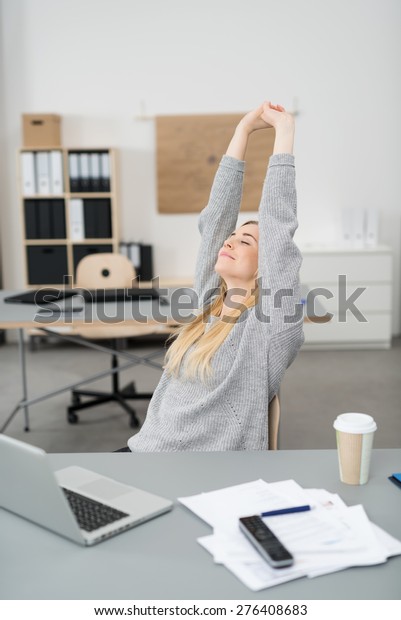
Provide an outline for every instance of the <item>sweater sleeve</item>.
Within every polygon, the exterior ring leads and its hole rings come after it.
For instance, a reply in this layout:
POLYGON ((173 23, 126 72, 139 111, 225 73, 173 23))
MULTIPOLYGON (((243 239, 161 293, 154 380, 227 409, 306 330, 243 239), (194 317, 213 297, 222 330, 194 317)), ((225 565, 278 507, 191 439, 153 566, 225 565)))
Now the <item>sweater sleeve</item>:
POLYGON ((289 154, 276 154, 271 156, 262 194, 259 212, 259 263, 258 267, 259 287, 259 297, 257 310, 260 320, 265 323, 272 337, 283 331, 302 331, 303 315, 300 292, 299 273, 302 260, 301 254, 293 239, 294 234, 298 225, 296 212, 297 206, 294 157, 289 154))
POLYGON ((214 269, 219 251, 227 237, 232 233, 235 228, 241 203, 245 162, 229 156, 224 155, 215 176, 210 195, 208 204, 200 214, 199 223, 199 230, 201 234, 201 242, 196 264, 194 287, 199 299, 199 305, 202 306, 209 299, 219 283, 219 278, 214 269))

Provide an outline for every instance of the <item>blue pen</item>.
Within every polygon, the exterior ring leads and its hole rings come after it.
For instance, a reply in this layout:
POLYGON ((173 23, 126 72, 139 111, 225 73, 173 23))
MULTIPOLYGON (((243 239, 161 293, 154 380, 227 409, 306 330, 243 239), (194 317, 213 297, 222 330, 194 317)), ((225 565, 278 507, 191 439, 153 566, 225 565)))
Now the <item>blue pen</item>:
POLYGON ((303 505, 301 506, 293 507, 275 510, 261 513, 261 517, 266 517, 282 515, 301 512, 310 511, 312 506, 308 505, 303 505))

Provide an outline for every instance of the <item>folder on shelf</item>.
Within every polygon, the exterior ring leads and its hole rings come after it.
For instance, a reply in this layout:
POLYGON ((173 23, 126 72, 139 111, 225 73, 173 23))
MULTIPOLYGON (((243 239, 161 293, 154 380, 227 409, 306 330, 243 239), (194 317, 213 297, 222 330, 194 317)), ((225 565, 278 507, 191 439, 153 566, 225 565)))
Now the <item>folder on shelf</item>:
POLYGON ((24 196, 36 194, 35 166, 34 156, 34 152, 22 152, 21 155, 21 170, 22 192, 24 196))
POLYGON ((51 204, 52 224, 52 238, 59 239, 66 239, 65 214, 65 208, 63 199, 54 199, 51 204))
POLYGON ((96 192, 101 192, 100 173, 100 153, 90 153, 89 157, 90 183, 90 187, 91 191, 96 192))
POLYGON ((76 241, 85 239, 84 219, 83 208, 83 199, 71 199, 70 204, 70 239, 76 241))
POLYGON ((38 220, 37 205, 37 201, 33 200, 25 200, 24 203, 25 229, 25 234, 27 239, 38 239, 38 220))
POLYGON ((109 199, 86 199, 84 202, 84 213, 85 235, 86 238, 112 238, 111 215, 111 205, 109 199))
POLYGON ((96 218, 97 226, 96 231, 99 238, 112 238, 111 212, 111 208, 110 199, 97 199, 97 207, 96 218))
POLYGON ((110 160, 108 152, 104 152, 100 154, 100 183, 102 192, 110 192, 110 160))
POLYGON ((96 208, 96 200, 88 199, 83 201, 83 211, 84 225, 85 237, 91 239, 97 237, 96 231, 97 227, 96 208))
POLYGON ((379 222, 379 213, 378 209, 372 208, 366 209, 365 226, 365 245, 368 247, 376 247, 378 244, 379 222))
POLYGON ((37 152, 35 156, 36 158, 36 181, 37 193, 41 195, 48 195, 51 193, 50 180, 50 165, 49 154, 46 150, 42 152, 37 152))
POLYGON ((364 220, 365 214, 363 208, 353 208, 352 211, 353 222, 352 231, 352 246, 355 248, 364 248, 364 220))
POLYGON ((140 244, 140 270, 138 275, 141 279, 145 281, 152 280, 153 276, 153 269, 152 246, 150 245, 140 244))
POLYGON ((89 165, 89 153, 79 153, 79 183, 81 192, 86 192, 90 191, 89 165))
POLYGON ((79 172, 78 153, 69 153, 68 157, 69 169, 69 175, 70 191, 73 193, 80 191, 79 176, 79 172))
POLYGON ((127 243, 127 248, 128 256, 132 263, 138 275, 139 273, 140 268, 141 264, 140 245, 139 243, 132 242, 128 242, 130 243, 127 243))
POLYGON ((62 155, 61 151, 55 150, 50 152, 49 156, 50 158, 50 168, 51 190, 51 194, 61 194, 64 192, 63 175, 63 164, 62 155))
POLYGON ((51 211, 51 202, 48 200, 40 200, 37 205, 38 209, 38 238, 43 239, 49 239, 53 236, 51 228, 51 220, 52 216, 51 211))

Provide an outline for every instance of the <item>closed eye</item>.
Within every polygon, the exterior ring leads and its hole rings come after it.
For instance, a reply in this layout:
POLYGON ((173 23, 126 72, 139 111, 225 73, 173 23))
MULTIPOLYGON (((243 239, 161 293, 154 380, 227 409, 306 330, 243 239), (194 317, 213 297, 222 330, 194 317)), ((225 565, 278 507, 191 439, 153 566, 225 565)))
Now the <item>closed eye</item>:
POLYGON ((250 243, 243 240, 240 242, 242 243, 249 246, 252 245, 250 243))

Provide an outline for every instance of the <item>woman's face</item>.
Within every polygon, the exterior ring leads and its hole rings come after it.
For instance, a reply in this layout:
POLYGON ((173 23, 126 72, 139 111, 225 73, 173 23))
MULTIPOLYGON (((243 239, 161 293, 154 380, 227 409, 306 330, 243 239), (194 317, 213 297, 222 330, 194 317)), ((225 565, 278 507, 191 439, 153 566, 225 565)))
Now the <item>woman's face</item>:
POLYGON ((259 230, 257 224, 245 224, 234 231, 224 243, 219 253, 215 267, 215 271, 225 280, 228 285, 232 282, 239 287, 242 281, 245 286, 256 279, 257 274, 258 264, 258 250, 259 230))

